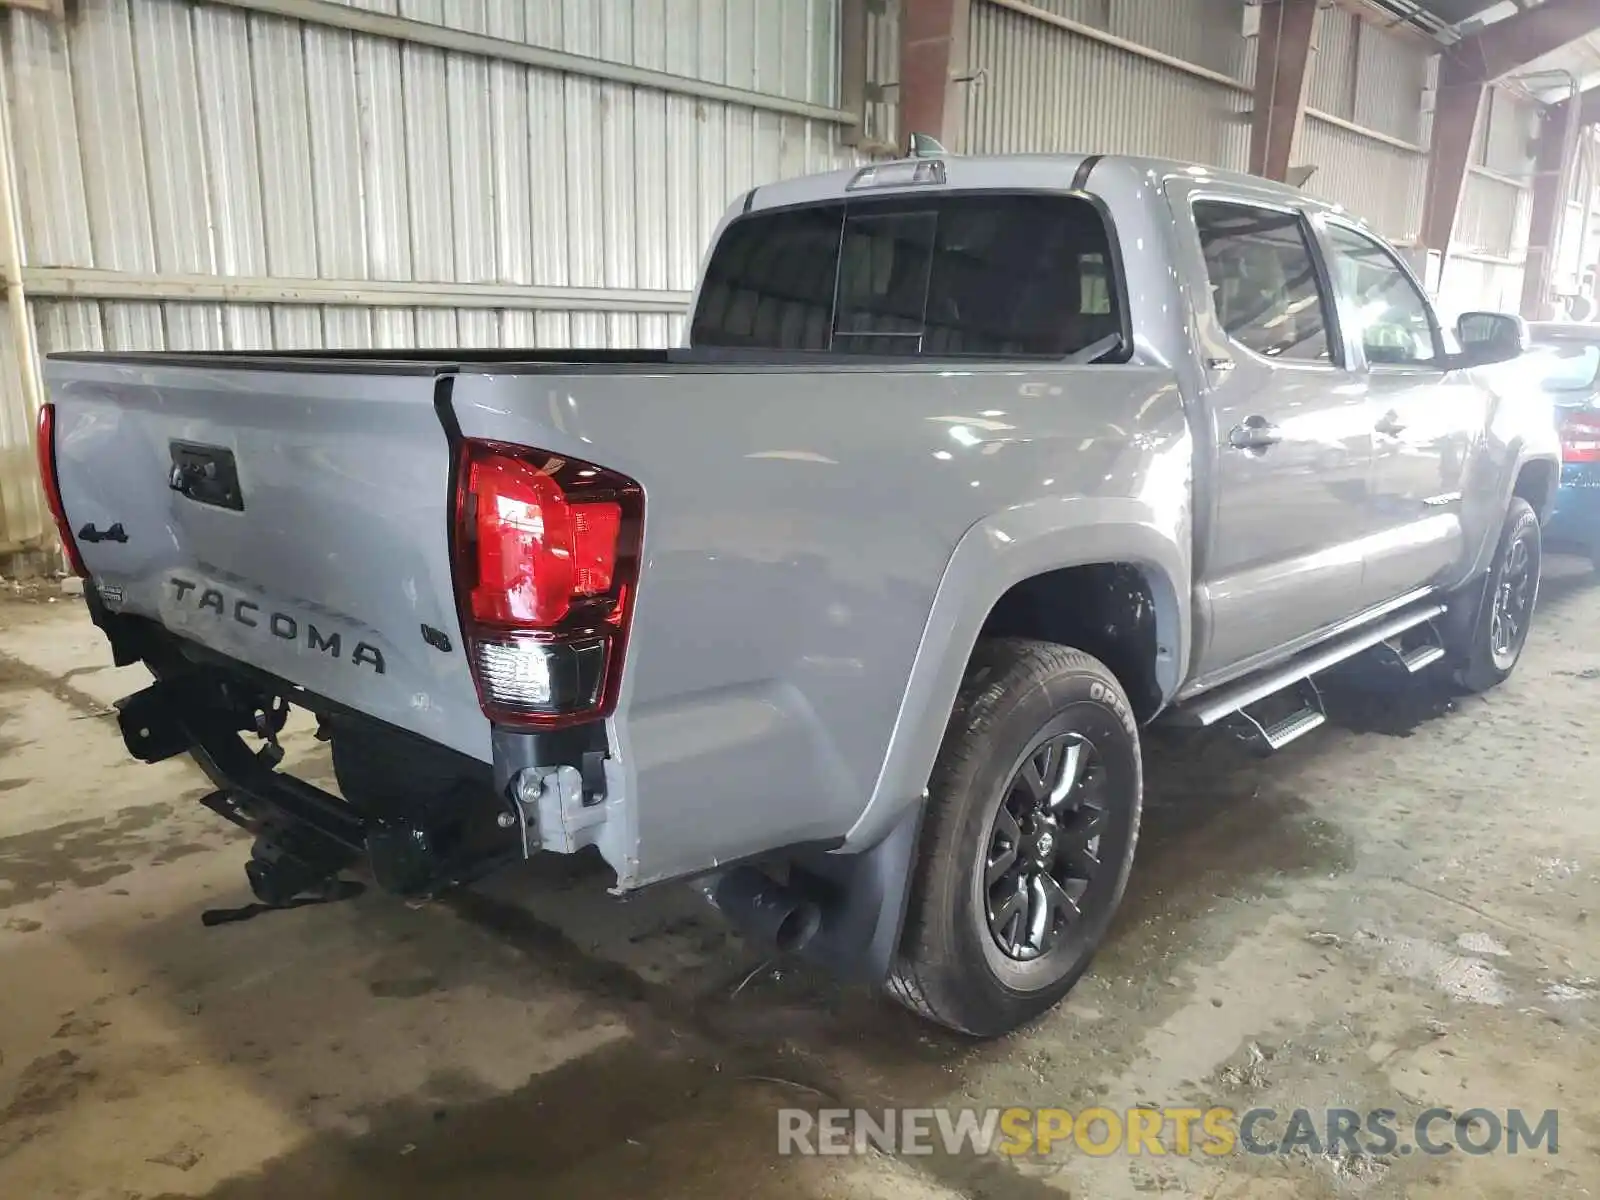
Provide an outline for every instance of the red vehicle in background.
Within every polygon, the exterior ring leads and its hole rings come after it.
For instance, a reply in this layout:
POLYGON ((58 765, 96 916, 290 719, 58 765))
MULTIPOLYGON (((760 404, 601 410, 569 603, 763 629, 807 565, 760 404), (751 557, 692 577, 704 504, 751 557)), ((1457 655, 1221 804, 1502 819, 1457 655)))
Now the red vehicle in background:
POLYGON ((1600 324, 1532 324, 1529 363, 1538 372, 1541 386, 1555 403, 1561 435, 1563 466, 1555 507, 1544 533, 1549 548, 1572 550, 1587 555, 1600 571, 1600 324))

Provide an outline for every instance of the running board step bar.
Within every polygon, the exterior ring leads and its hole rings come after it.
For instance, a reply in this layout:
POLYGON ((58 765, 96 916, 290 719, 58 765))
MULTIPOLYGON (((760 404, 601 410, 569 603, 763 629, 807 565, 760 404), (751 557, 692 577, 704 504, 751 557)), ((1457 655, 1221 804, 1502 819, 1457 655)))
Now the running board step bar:
POLYGON ((1372 656, 1390 669, 1414 675, 1445 658, 1447 654, 1439 630, 1433 621, 1429 620, 1425 625, 1415 627, 1372 648, 1372 656))
MULTIPOLYGON (((1310 649, 1276 668, 1204 694, 1173 714, 1178 723, 1209 726, 1293 685, 1442 615, 1448 606, 1435 601, 1405 610, 1310 649)), ((1422 660, 1413 670, 1419 670, 1443 655, 1443 649, 1430 645, 1413 652, 1422 660), (1425 656, 1435 650, 1440 652, 1430 659, 1425 656)), ((1297 736, 1322 723, 1321 718, 1292 735, 1297 736)), ((1303 710, 1285 721, 1294 721, 1303 717, 1303 710)))
POLYGON ((1324 724, 1327 718, 1320 692, 1311 678, 1306 678, 1293 685, 1300 693, 1301 707, 1271 724, 1264 725, 1246 709, 1241 709, 1234 715, 1239 719, 1240 733, 1246 740, 1254 743, 1263 753, 1273 753, 1324 724))
POLYGON ((1447 650, 1441 645, 1434 643, 1419 646, 1400 655, 1400 661, 1408 673, 1415 674, 1444 658, 1447 650))
POLYGON ((1311 708, 1306 708, 1262 730, 1262 737, 1269 749, 1275 751, 1324 724, 1327 718, 1323 711, 1311 708))

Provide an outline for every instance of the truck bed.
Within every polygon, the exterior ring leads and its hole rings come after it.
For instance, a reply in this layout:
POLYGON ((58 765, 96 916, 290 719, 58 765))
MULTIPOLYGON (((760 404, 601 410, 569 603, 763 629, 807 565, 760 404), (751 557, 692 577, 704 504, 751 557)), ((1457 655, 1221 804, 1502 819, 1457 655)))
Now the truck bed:
MULTIPOLYGON (((917 361, 719 352, 359 352, 347 354, 55 355, 47 367, 57 418, 56 454, 65 508, 73 531, 122 525, 128 540, 79 541, 96 588, 111 606, 373 718, 488 763, 495 758, 495 727, 481 708, 464 652, 451 542, 457 450, 463 439, 543 451, 620 472, 643 488, 643 552, 618 701, 606 731, 621 795, 638 798, 618 872, 625 885, 692 871, 773 845, 869 835, 872 821, 921 792, 890 747, 913 696, 912 666, 952 557, 970 535, 997 556, 1035 520, 1086 527, 1125 543, 1156 520, 1146 488, 1156 457, 1187 473, 1189 434, 1172 375, 1165 367, 917 361), (195 502, 168 486, 177 445, 215 446, 236 463, 242 508, 195 502), (1093 507, 1094 520, 1067 521, 1061 506, 1093 507)), ((993 565, 984 586, 1006 586, 993 565)))

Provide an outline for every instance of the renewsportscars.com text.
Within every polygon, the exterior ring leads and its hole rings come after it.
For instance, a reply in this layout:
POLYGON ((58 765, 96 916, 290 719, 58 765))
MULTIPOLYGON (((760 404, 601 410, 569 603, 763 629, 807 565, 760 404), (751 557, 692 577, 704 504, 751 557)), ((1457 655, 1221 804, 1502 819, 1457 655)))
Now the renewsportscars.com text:
POLYGON ((1559 1113, 1555 1110, 1429 1108, 1405 1121, 1392 1109, 1250 1109, 1142 1106, 1119 1111, 1108 1108, 1021 1108, 780 1109, 777 1116, 779 1155, 847 1155, 876 1151, 893 1154, 967 1154, 1044 1155, 1065 1150, 1101 1157, 1118 1154, 1164 1156, 1284 1155, 1294 1152, 1372 1155, 1515 1154, 1532 1151, 1559 1153, 1559 1113))

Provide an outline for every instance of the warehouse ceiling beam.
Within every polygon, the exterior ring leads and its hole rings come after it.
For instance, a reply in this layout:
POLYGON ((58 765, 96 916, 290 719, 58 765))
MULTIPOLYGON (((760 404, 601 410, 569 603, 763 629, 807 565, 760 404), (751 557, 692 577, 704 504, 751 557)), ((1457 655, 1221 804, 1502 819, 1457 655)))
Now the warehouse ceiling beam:
POLYGON ((1491 82, 1600 29, 1600 5, 1593 0, 1548 0, 1543 4, 1494 23, 1452 45, 1441 57, 1421 238, 1426 247, 1446 253, 1459 208, 1485 96, 1491 82))
POLYGON ((1584 126, 1600 123, 1600 86, 1549 106, 1543 113, 1535 153, 1535 176, 1530 209, 1529 242, 1522 297, 1522 312, 1536 319, 1547 319, 1556 252, 1560 242, 1564 199, 1568 193, 1579 133, 1584 126))
POLYGON ((958 144, 962 130, 963 94, 960 77, 965 73, 966 48, 971 0, 905 0, 900 19, 899 126, 902 143, 913 134, 926 134, 952 147, 958 144))
POLYGON ((1537 59, 1583 39, 1600 28, 1600 7, 1592 0, 1546 0, 1542 4, 1486 26, 1448 48, 1444 59, 1457 61, 1481 81, 1489 82, 1522 68, 1537 59))
POLYGON ((1416 24, 1385 8, 1374 0, 1332 0, 1333 6, 1350 13, 1382 34, 1412 47, 1426 48, 1429 52, 1437 52, 1439 45, 1438 39, 1426 32, 1416 24))
POLYGON ((1278 181, 1287 180, 1293 152, 1305 119, 1319 0, 1265 0, 1261 6, 1257 50, 1249 170, 1254 174, 1278 181))

